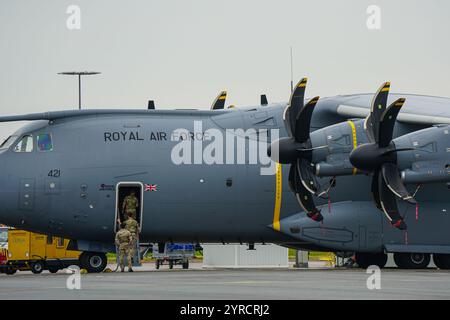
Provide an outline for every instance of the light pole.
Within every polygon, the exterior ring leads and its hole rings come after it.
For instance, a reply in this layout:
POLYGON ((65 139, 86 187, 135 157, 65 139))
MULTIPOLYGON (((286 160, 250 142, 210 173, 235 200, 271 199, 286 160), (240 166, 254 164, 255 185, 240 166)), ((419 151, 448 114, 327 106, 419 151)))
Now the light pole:
POLYGON ((79 95, 79 101, 78 106, 79 104, 79 108, 81 111, 81 77, 87 75, 96 75, 102 73, 100 72, 86 71, 82 72, 73 71, 69 72, 61 72, 57 74, 61 75, 65 75, 78 76, 78 86, 79 92, 78 97, 79 95))

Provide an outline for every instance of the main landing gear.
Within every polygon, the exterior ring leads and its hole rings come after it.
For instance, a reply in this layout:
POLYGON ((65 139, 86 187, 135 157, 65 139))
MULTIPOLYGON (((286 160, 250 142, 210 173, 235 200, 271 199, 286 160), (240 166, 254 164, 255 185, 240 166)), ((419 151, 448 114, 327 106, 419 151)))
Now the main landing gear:
POLYGON ((378 268, 382 268, 386 265, 388 257, 387 254, 383 253, 368 253, 358 252, 360 253, 356 253, 355 258, 356 258, 356 262, 360 268, 366 269, 370 266, 374 265, 380 267, 378 268))
MULTIPOLYGON (((431 254, 427 253, 394 253, 393 255, 396 266, 401 269, 424 269, 428 267, 430 263, 431 259, 431 254)), ((355 254, 356 262, 359 267, 365 269, 372 265, 382 268, 386 265, 387 259, 387 254, 383 253, 360 253, 355 254)), ((450 254, 433 254, 433 259, 434 263, 439 269, 446 270, 450 270, 450 254)))
POLYGON ((99 273, 103 271, 106 267, 107 263, 107 258, 105 254, 104 253, 88 252, 84 252, 80 255, 79 259, 80 267, 87 270, 90 273, 99 273))
POLYGON ((426 268, 429 264, 431 259, 431 255, 427 253, 394 253, 394 261, 396 265, 400 268, 405 269, 422 269, 426 268))

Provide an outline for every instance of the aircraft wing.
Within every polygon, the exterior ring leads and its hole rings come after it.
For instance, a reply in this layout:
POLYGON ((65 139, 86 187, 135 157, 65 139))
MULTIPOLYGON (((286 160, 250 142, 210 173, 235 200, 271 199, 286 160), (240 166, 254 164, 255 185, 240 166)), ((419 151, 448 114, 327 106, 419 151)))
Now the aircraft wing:
POLYGON ((185 109, 164 110, 144 109, 85 109, 83 110, 76 110, 56 111, 6 116, 0 116, 0 122, 28 121, 45 120, 49 120, 49 121, 67 118, 89 116, 94 117, 108 115, 133 115, 137 116, 154 115, 164 115, 197 116, 216 116, 222 113, 230 112, 230 110, 207 110, 185 109))
MULTIPOLYGON (((388 104, 402 97, 406 98, 405 105, 398 116, 397 121, 405 123, 424 125, 450 124, 450 99, 446 98, 426 96, 402 94, 391 94, 389 98, 388 104)), ((342 96, 337 99, 339 100, 335 112, 339 115, 348 118, 364 118, 370 113, 370 105, 373 94, 364 94, 360 95, 342 96)))

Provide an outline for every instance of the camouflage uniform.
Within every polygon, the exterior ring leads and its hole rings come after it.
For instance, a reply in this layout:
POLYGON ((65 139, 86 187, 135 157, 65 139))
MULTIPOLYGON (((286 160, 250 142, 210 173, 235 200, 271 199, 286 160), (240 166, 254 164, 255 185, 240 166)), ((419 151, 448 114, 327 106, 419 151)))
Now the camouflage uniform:
POLYGON ((129 231, 131 233, 132 239, 130 245, 130 247, 131 255, 134 256, 137 241, 139 233, 139 225, 137 221, 134 218, 130 217, 125 221, 125 229, 129 231))
POLYGON ((138 200, 136 196, 134 195, 129 195, 125 197, 123 201, 123 208, 125 212, 123 212, 127 215, 132 214, 130 215, 134 218, 132 219, 136 219, 136 213, 138 205, 138 200))
POLYGON ((130 249, 130 245, 132 242, 132 238, 133 238, 130 232, 126 229, 120 229, 116 234, 115 241, 117 248, 118 246, 119 252, 119 262, 121 270, 122 271, 124 271, 125 265, 124 266, 124 261, 125 255, 127 256, 128 264, 129 271, 132 267, 132 253, 130 249))

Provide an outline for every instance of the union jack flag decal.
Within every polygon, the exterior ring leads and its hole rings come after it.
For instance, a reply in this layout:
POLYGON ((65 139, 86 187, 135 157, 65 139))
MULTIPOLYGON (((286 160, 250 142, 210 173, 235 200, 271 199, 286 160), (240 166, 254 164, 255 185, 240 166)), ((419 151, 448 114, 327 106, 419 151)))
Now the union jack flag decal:
POLYGON ((145 190, 143 191, 157 191, 157 185, 155 184, 145 184, 145 190))

